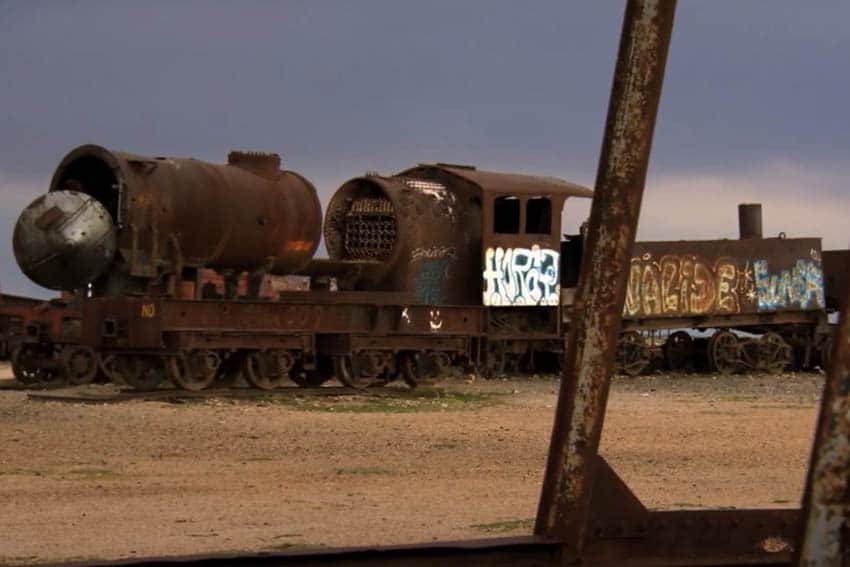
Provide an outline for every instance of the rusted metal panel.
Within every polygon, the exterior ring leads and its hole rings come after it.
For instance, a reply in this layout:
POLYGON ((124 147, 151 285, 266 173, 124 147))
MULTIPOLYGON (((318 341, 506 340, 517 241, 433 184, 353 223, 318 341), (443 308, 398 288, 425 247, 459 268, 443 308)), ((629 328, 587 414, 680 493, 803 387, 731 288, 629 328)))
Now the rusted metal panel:
MULTIPOLYGON (((291 273, 309 262, 318 244, 321 232, 321 206, 314 187, 297 173, 280 169, 280 158, 275 154, 230 153, 227 165, 216 165, 192 159, 141 156, 111 151, 99 146, 85 144, 69 152, 56 169, 50 187, 51 199, 64 195, 87 195, 95 199, 99 207, 95 213, 99 233, 112 233, 124 262, 111 262, 114 255, 110 251, 103 266, 101 248, 75 246, 42 259, 41 248, 32 249, 16 245, 16 254, 24 271, 34 278, 46 269, 51 277, 40 278, 48 285, 60 281, 64 289, 81 289, 102 275, 108 275, 113 283, 98 285, 96 291, 117 292, 134 283, 125 276, 152 278, 166 272, 182 275, 183 268, 210 268, 252 272, 291 273), (89 265, 97 267, 96 273, 82 272, 72 281, 58 277, 67 265, 89 265), (39 270, 26 270, 32 262, 39 270), (83 251, 90 262, 82 262, 83 251)), ((69 222, 75 222, 75 210, 62 205, 61 215, 69 222)), ((92 230, 83 225, 74 235, 92 238, 92 230)), ((46 231, 33 224, 32 231, 46 231)), ((30 217, 28 208, 21 217, 30 217)), ((32 205, 36 208, 44 196, 32 205)))
POLYGON ((481 335, 483 327, 483 310, 479 307, 404 305, 376 305, 369 303, 367 294, 360 294, 365 303, 277 302, 124 298, 95 298, 85 302, 85 343, 106 350, 148 349, 165 347, 163 337, 168 334, 176 337, 169 344, 176 345, 187 341, 197 345, 201 336, 208 335, 217 348, 244 348, 252 336, 264 344, 274 344, 274 337, 297 337, 305 334, 362 333, 388 337, 407 336, 405 345, 415 340, 423 348, 427 348, 433 338, 452 336, 467 337, 481 335))
POLYGON ((747 314, 711 315, 704 315, 688 317, 678 317, 672 316, 623 319, 622 330, 683 329, 740 328, 785 325, 805 325, 810 329, 822 321, 822 311, 809 310, 807 311, 783 311, 747 314))
POLYGON ((155 298, 137 298, 122 297, 118 298, 100 298, 87 300, 83 305, 82 344, 98 349, 131 349, 136 350, 161 349, 165 347, 163 340, 162 315, 163 309, 162 300, 155 298))
MULTIPOLYGON (((798 558, 799 565, 813 566, 840 565, 850 565, 850 290, 845 290, 838 332, 833 348, 831 367, 828 372, 821 401, 821 406, 810 463, 803 503, 803 522, 798 558)), ((844 267, 850 271, 850 261, 844 267)))
POLYGON ((850 250, 831 250, 823 252, 823 268, 825 277, 826 299, 826 304, 828 309, 836 310, 840 308, 841 299, 847 294, 850 289, 850 250))
MULTIPOLYGON (((310 549, 274 553, 198 555, 194 556, 146 558, 111 562, 85 563, 94 566, 118 565, 153 566, 182 565, 216 566, 221 565, 361 565, 365 566, 432 565, 482 566, 505 565, 552 566, 570 564, 634 567, 780 565, 790 565, 790 550, 785 544, 796 523, 796 510, 718 510, 701 511, 652 512, 644 527, 644 535, 638 538, 611 533, 600 539, 592 539, 580 556, 562 548, 559 541, 534 536, 459 541, 437 542, 429 544, 350 548, 310 549)), ((79 563, 67 563, 71 566, 83 565, 79 563)))
POLYGON ((413 295, 416 303, 460 305, 479 303, 480 289, 474 279, 479 270, 481 221, 480 198, 467 186, 414 177, 383 177, 376 175, 368 175, 347 181, 337 190, 328 205, 324 228, 325 240, 331 261, 359 261, 365 263, 362 271, 339 275, 338 283, 342 289, 366 289, 385 292, 406 292, 413 295))
POLYGON ((777 313, 799 311, 821 311, 825 306, 824 275, 821 260, 820 238, 783 239, 775 238, 763 239, 753 238, 744 240, 678 241, 662 242, 637 242, 633 248, 623 317, 631 319, 777 313))
POLYGON ((633 247, 675 8, 675 0, 630 0, 627 4, 589 224, 571 331, 568 336, 560 393, 534 533, 560 538, 573 549, 581 549, 584 542, 591 495, 591 478, 598 449, 620 328, 631 251, 633 247))
POLYGON ((564 197, 577 197, 590 198, 594 195, 592 189, 568 181, 553 177, 489 171, 479 169, 473 166, 459 166, 454 164, 436 163, 423 163, 398 175, 414 177, 421 175, 429 175, 428 170, 440 170, 463 179, 479 187, 483 193, 490 193, 526 195, 560 195, 564 197))

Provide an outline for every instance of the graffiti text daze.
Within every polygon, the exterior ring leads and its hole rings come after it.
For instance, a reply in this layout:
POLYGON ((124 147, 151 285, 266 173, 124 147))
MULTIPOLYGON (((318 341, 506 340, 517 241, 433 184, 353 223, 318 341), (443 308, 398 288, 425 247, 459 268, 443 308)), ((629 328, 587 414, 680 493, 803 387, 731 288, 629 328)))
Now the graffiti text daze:
POLYGON ((508 306, 537 305, 558 305, 560 292, 559 273, 559 252, 551 249, 542 249, 536 245, 531 248, 487 248, 485 256, 485 270, 483 275, 486 286, 483 296, 484 305, 504 305, 508 306))

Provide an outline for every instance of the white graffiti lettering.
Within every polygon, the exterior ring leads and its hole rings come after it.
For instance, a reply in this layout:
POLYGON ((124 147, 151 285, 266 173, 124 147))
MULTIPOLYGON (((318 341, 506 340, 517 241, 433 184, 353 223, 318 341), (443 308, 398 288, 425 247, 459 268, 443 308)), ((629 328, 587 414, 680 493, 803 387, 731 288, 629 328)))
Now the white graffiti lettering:
POLYGON ((431 331, 434 332, 438 331, 442 328, 443 324, 440 313, 439 309, 433 309, 429 311, 430 319, 429 324, 431 331))
POLYGON ((558 251, 544 248, 534 245, 531 249, 523 248, 487 248, 485 255, 485 269, 483 273, 485 288, 483 295, 483 305, 494 306, 502 305, 515 306, 559 305, 560 296, 560 283, 559 279, 560 255, 558 251))
POLYGON ((413 249, 411 253, 411 262, 423 259, 438 259, 447 258, 456 259, 456 250, 454 246, 433 246, 426 248, 421 247, 413 249))

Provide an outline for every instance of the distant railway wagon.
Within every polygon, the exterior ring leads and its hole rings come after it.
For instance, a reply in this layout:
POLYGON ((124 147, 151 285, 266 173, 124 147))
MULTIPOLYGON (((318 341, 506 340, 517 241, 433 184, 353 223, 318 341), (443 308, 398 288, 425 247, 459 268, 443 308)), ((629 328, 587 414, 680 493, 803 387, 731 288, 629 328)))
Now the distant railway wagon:
MULTIPOLYGON (((369 387, 401 378, 412 385, 455 364, 493 376, 510 369, 556 369, 569 328, 583 251, 583 232, 577 227, 562 233, 561 214, 574 200, 593 197, 587 188, 556 178, 484 171, 458 164, 422 164, 390 176, 369 174, 346 181, 330 199, 324 221, 314 187, 299 174, 281 169, 277 155, 233 152, 224 166, 179 158, 150 158, 84 145, 70 152, 58 166, 49 191, 24 210, 15 229, 14 247, 21 269, 37 283, 87 296, 82 306, 82 343, 109 359, 115 377, 138 389, 151 389, 168 379, 178 387, 193 390, 228 384, 241 375, 254 387, 270 389, 288 384, 317 385, 333 377, 352 387, 369 387), (306 283, 301 291, 267 290, 266 278, 296 275, 306 283), (329 258, 312 258, 323 232, 329 258)), ((636 375, 661 358, 673 369, 687 369, 699 357, 716 370, 775 369, 818 362, 828 338, 829 269, 845 269, 822 259, 819 239, 764 238, 751 226, 761 217, 744 208, 741 240, 637 243, 631 265, 619 360, 622 371, 636 375), (694 329, 710 332, 710 338, 695 337, 694 329)))
POLYGON ((680 330, 669 335, 662 349, 668 366, 675 371, 691 369, 699 355, 703 355, 712 369, 724 372, 748 369, 781 370, 795 363, 808 368, 828 335, 825 314, 827 305, 820 238, 763 238, 757 237, 737 240, 640 242, 634 247, 623 314, 624 319, 621 364, 628 373, 639 373, 650 363, 652 348, 641 331, 655 329, 716 329, 707 341, 695 342, 693 334, 680 330), (759 336, 749 337, 733 330, 745 331, 759 336))

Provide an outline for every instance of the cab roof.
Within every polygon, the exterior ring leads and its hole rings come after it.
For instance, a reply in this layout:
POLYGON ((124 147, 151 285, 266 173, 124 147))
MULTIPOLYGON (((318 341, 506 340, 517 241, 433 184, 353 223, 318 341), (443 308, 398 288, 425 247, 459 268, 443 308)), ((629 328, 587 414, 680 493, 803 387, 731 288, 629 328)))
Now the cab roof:
POLYGON ((417 166, 401 172, 398 176, 410 176, 422 171, 433 170, 438 170, 463 179, 479 187, 483 193, 507 193, 519 195, 531 195, 554 194, 562 195, 566 197, 575 197, 592 198, 594 192, 586 187, 554 177, 479 170, 473 166, 436 162, 438 163, 421 163, 417 166))

